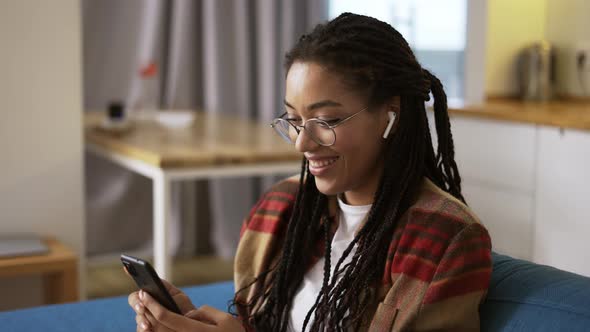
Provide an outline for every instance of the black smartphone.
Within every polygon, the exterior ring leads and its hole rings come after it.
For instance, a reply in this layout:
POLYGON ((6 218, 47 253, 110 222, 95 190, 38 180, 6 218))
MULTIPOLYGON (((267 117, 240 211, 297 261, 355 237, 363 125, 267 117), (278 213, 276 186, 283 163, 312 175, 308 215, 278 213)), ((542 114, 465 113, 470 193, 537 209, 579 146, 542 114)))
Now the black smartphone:
POLYGON ((135 257, 122 254, 121 259, 123 265, 128 274, 132 277, 139 288, 147 292, 163 306, 169 310, 178 314, 182 314, 174 300, 149 262, 143 260, 135 257))

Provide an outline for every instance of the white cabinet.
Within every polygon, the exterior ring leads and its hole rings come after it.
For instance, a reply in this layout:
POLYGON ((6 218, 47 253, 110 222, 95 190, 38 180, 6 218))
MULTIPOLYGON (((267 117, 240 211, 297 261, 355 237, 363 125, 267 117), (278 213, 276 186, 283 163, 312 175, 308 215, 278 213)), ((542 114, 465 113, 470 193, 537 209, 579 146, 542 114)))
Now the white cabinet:
MULTIPOLYGON (((590 276, 590 131, 564 130, 553 127, 456 116, 451 119, 457 161, 462 180, 463 193, 468 203, 490 232, 494 251, 590 276)), ((430 113, 431 133, 435 135, 432 117, 430 113)))
POLYGON ((513 257, 528 259, 532 258, 534 231, 533 225, 534 221, 532 212, 534 208, 534 197, 517 192, 495 188, 479 184, 472 184, 467 180, 462 187, 463 194, 467 201, 470 207, 477 215, 488 230, 492 241, 492 247, 495 252, 507 254, 513 257))
POLYGON ((561 130, 553 127, 538 127, 539 141, 538 168, 536 185, 534 261, 590 276, 590 132, 571 130, 561 130))
POLYGON ((452 117, 451 122, 457 163, 461 175, 463 192, 466 201, 489 231, 494 251, 525 259, 531 259, 533 247, 533 218, 535 185, 536 131, 534 126, 497 121, 462 117, 452 117))
POLYGON ((462 178, 469 182, 495 188, 506 191, 516 192, 528 195, 534 193, 534 181, 536 132, 534 126, 530 125, 462 117, 452 117, 451 122, 456 154, 456 160, 460 166, 462 178))

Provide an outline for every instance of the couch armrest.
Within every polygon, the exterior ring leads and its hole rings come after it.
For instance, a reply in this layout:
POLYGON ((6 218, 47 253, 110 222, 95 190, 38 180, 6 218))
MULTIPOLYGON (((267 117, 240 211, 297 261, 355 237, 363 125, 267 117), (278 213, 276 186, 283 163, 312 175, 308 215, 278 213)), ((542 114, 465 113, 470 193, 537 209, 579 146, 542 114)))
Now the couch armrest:
POLYGON ((491 282, 487 297, 480 309, 482 331, 588 331, 590 327, 590 278, 564 271, 548 266, 541 265, 503 255, 493 253, 493 269, 491 282))

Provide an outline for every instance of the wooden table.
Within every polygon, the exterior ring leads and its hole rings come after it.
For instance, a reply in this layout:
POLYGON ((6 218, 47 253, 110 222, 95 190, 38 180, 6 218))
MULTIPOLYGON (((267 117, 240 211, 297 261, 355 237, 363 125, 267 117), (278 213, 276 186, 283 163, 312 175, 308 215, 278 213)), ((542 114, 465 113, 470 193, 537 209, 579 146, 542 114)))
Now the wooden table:
POLYGON ((52 238, 46 238, 45 242, 49 248, 49 253, 45 254, 37 255, 8 258, 0 258, 0 278, 37 275, 41 275, 43 279, 43 283, 45 304, 52 304, 79 301, 79 295, 78 273, 77 262, 77 257, 74 252, 58 241, 52 238))
POLYGON ((191 125, 180 128, 173 128, 157 120, 160 113, 172 114, 168 111, 161 111, 154 117, 134 121, 131 130, 120 135, 97 129, 104 117, 103 112, 87 112, 85 116, 85 142, 86 150, 116 163, 123 167, 152 179, 153 183, 154 219, 154 265, 161 278, 171 279, 171 261, 167 243, 171 214, 171 185, 173 181, 180 181, 228 177, 299 173, 301 154, 275 134, 268 124, 253 122, 223 115, 186 111, 176 111, 171 115, 195 114, 191 125))

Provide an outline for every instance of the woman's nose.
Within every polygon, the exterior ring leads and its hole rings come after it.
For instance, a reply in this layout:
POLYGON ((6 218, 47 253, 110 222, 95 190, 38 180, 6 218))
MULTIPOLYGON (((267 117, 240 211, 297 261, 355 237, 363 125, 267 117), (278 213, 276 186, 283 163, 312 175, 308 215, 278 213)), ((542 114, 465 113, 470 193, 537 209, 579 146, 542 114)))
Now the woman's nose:
POLYGON ((295 146, 298 151, 303 153, 304 152, 311 151, 318 148, 320 145, 313 140, 310 135, 306 130, 302 128, 297 137, 295 142, 295 146))

